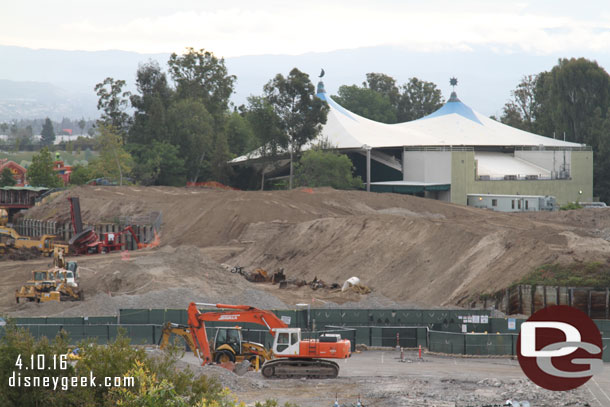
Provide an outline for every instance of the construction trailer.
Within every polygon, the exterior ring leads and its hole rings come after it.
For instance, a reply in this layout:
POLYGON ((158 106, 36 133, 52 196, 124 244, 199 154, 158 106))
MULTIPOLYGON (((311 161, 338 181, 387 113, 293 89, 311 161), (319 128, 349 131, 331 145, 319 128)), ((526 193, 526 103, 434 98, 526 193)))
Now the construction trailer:
POLYGON ((521 212, 544 211, 552 211, 557 209, 556 200, 554 196, 528 195, 511 195, 489 194, 467 194, 467 205, 478 208, 489 209, 502 212, 521 212))

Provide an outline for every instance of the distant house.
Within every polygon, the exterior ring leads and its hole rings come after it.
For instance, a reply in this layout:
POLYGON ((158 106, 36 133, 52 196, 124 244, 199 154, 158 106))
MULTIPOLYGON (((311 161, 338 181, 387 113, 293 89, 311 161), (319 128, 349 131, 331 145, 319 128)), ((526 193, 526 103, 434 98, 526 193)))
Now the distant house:
POLYGON ((70 181, 70 177, 72 170, 72 166, 66 165, 65 165, 63 160, 59 160, 54 161, 54 170, 57 174, 57 175, 62 181, 64 185, 64 186, 68 185, 70 181))
POLYGON ((13 161, 6 159, 0 159, 0 174, 5 168, 9 168, 16 182, 16 186, 24 186, 26 182, 26 176, 27 170, 23 167, 13 161))

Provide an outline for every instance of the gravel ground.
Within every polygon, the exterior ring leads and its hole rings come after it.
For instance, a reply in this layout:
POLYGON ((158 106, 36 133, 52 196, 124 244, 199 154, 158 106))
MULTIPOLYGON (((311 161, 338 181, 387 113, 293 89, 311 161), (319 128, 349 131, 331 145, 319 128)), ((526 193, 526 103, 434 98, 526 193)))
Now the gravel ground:
POLYGON ((183 366, 189 366, 202 373, 214 375, 250 407, 257 401, 274 398, 282 405, 286 402, 293 402, 302 407, 314 407, 333 406, 336 397, 342 407, 354 406, 359 396, 365 406, 394 407, 436 406, 441 407, 479 407, 503 406, 507 400, 529 402, 531 407, 585 406, 602 407, 610 405, 610 399, 604 399, 603 393, 596 397, 591 390, 596 384, 604 388, 610 381, 610 372, 604 372, 595 383, 588 383, 584 386, 568 392, 554 392, 541 389, 526 378, 515 360, 507 359, 462 359, 425 355, 423 361, 419 361, 416 353, 406 352, 406 363, 401 363, 395 351, 368 351, 355 354, 348 360, 339 362, 342 371, 337 379, 329 380, 290 379, 286 380, 266 380, 257 372, 250 372, 241 377, 221 368, 212 366, 201 368, 192 354, 186 354, 182 361, 183 366))

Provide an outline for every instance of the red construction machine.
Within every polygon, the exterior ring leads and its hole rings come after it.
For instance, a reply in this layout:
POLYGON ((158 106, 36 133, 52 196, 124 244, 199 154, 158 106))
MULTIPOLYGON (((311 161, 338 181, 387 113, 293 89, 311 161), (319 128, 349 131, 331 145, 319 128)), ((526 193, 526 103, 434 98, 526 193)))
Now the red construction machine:
POLYGON ((119 232, 115 232, 101 233, 101 237, 91 228, 83 229, 79 198, 77 197, 68 197, 70 204, 71 220, 74 233, 73 237, 70 239, 69 244, 73 249, 76 254, 87 254, 104 253, 113 251, 122 250, 126 244, 124 235, 130 233, 138 249, 149 247, 155 247, 159 245, 160 239, 155 230, 154 233, 154 240, 150 243, 141 243, 131 225, 119 232))
POLYGON ((351 356, 351 342, 346 339, 341 339, 339 335, 323 335, 318 339, 302 339, 301 328, 291 328, 271 312, 244 305, 206 304, 191 302, 188 308, 188 323, 193 340, 202 356, 204 365, 212 362, 210 347, 204 323, 211 321, 232 323, 253 323, 266 327, 274 338, 272 349, 273 359, 265 362, 262 368, 262 375, 267 378, 293 378, 298 377, 321 378, 336 378, 339 372, 339 366, 336 362, 324 359, 344 359, 351 356), (200 312, 198 305, 213 307, 226 310, 218 312, 200 312))

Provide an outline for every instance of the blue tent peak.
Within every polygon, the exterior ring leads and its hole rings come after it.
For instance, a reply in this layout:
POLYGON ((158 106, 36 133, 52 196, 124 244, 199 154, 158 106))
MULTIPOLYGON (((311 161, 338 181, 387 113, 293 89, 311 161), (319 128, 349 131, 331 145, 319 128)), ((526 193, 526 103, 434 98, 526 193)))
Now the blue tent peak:
POLYGON ((460 101, 455 92, 452 92, 448 101, 441 108, 434 112, 418 120, 423 120, 432 118, 439 117, 450 114, 458 114, 470 120, 482 125, 472 109, 460 101))
POLYGON ((331 97, 327 96, 325 91, 323 82, 321 80, 318 84, 316 97, 326 102, 332 107, 340 113, 353 120, 357 120, 353 117, 352 113, 335 102, 331 97))

